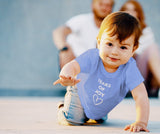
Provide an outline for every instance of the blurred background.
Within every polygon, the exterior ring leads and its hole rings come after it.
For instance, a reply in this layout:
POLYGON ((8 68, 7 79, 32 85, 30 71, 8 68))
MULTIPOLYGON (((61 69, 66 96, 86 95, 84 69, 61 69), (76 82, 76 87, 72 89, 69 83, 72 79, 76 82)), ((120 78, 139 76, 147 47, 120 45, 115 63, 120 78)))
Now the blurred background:
MULTIPOLYGON (((61 85, 53 86, 52 84, 58 77, 59 73, 58 62, 58 52, 56 48, 53 43, 52 36, 52 31, 57 27, 65 23, 71 17, 82 13, 86 13, 91 11, 90 4, 91 6, 91 0, 29 0, 0 0, 0 96, 57 96, 64 95, 64 87, 60 86, 61 85)), ((160 0, 137 0, 140 2, 144 9, 147 24, 151 27, 155 35, 156 41, 160 46, 160 25, 160 15, 159 17, 160 9, 160 0)), ((127 0, 115 0, 115 5, 113 11, 118 11, 122 4, 127 0)))

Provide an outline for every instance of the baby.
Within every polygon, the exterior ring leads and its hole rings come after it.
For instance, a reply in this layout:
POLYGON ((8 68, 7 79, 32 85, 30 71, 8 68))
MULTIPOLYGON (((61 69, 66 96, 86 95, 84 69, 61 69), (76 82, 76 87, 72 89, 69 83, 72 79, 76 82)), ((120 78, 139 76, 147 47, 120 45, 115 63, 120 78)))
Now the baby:
POLYGON ((137 19, 127 13, 123 12, 116 12, 107 16, 103 21, 100 28, 99 33, 97 37, 97 48, 89 50, 78 57, 74 60, 66 64, 62 69, 59 76, 60 78, 54 82, 54 86, 59 83, 64 86, 68 86, 67 88, 67 92, 65 96, 64 104, 60 105, 59 109, 58 116, 59 123, 63 124, 64 121, 70 124, 76 125, 80 124, 84 124, 88 119, 92 119, 98 122, 102 122, 107 119, 108 114, 115 106, 121 102, 130 90, 136 103, 136 110, 137 116, 135 122, 127 126, 126 126, 124 130, 129 130, 133 132, 138 132, 142 130, 148 132, 147 126, 149 117, 149 102, 147 94, 145 87, 143 83, 144 80, 139 71, 136 65, 135 61, 132 57, 135 51, 138 47, 138 41, 141 34, 141 30, 140 25, 137 19))

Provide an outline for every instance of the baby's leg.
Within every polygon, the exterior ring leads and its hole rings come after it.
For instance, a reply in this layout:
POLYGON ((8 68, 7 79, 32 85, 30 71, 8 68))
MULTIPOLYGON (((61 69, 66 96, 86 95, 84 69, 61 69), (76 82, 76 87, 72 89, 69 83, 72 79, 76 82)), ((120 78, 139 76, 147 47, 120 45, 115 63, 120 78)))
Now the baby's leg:
POLYGON ((67 92, 65 96, 64 102, 64 106, 59 109, 58 114, 58 120, 59 124, 66 125, 70 124, 75 125, 79 125, 85 123, 86 117, 84 113, 84 111, 81 105, 81 103, 77 92, 77 88, 73 87, 67 87, 67 92))

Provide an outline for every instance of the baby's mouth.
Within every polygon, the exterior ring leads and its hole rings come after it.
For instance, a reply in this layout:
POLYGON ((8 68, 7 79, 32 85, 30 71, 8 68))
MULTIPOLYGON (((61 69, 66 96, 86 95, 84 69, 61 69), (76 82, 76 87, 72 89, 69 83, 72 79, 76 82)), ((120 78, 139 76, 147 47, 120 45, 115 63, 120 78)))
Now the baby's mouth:
POLYGON ((120 60, 118 58, 110 57, 109 57, 111 61, 115 61, 113 62, 120 60))

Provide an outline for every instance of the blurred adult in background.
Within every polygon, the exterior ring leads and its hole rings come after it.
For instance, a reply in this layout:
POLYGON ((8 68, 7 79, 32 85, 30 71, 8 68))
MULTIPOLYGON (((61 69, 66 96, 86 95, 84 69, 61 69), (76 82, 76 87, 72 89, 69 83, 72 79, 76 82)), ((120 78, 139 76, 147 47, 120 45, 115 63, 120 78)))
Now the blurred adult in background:
POLYGON ((120 11, 124 11, 127 12, 137 18, 138 18, 139 21, 141 25, 142 31, 143 31, 139 41, 139 47, 136 51, 136 53, 135 58, 137 62, 137 66, 138 66, 145 80, 145 84, 147 89, 148 95, 150 97, 158 97, 158 94, 160 86, 160 59, 159 50, 158 46, 155 41, 154 35, 150 27, 148 26, 147 25, 145 21, 145 16, 142 7, 138 1, 134 0, 127 0, 122 6, 120 10, 120 11))
POLYGON ((72 60, 76 57, 78 56, 88 49, 97 47, 96 46, 96 37, 98 33, 101 23, 106 16, 112 12, 112 9, 114 5, 114 0, 92 0, 91 6, 92 10, 92 13, 84 14, 76 15, 78 16, 73 17, 66 22, 65 25, 59 27, 53 31, 53 37, 54 43, 59 51, 59 59, 60 69, 67 63, 72 60))

